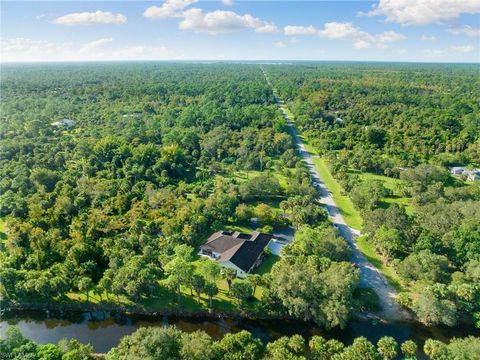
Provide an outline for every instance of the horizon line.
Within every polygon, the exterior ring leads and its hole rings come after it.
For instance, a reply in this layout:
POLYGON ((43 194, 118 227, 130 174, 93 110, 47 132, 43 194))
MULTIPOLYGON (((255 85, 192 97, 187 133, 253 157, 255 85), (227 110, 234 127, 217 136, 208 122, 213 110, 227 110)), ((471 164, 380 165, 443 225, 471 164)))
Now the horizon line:
POLYGON ((435 64, 461 64, 480 65, 480 60, 476 61, 433 61, 411 60, 331 60, 309 59, 292 59, 288 60, 284 59, 269 60, 261 59, 111 59, 109 60, 41 60, 25 61, 21 60, 17 61, 4 61, 0 60, 0 65, 13 64, 53 64, 92 63, 144 63, 151 62, 178 63, 217 63, 234 62, 239 63, 243 62, 264 64, 281 63, 285 64, 295 62, 293 63, 304 62, 326 62, 355 63, 390 63, 435 64))

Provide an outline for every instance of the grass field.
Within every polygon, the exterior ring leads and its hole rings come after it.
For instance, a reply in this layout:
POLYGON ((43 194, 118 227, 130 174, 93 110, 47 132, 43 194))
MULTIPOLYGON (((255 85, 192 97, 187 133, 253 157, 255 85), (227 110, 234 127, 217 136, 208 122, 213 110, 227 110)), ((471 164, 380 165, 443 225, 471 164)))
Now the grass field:
POLYGON ((355 229, 361 230, 362 226, 362 219, 359 214, 355 209, 352 202, 349 197, 342 194, 342 189, 340 185, 333 177, 329 171, 324 158, 313 158, 314 163, 319 174, 321 178, 324 182, 327 187, 330 191, 339 210, 343 216, 347 225, 355 229))
POLYGON ((409 215, 413 214, 413 209, 411 205, 411 199, 407 197, 403 197, 395 195, 397 191, 398 186, 402 181, 399 179, 389 177, 365 172, 364 173, 356 172, 360 177, 362 181, 370 180, 374 180, 381 181, 386 188, 392 190, 394 195, 390 197, 384 198, 383 197, 381 207, 387 208, 391 204, 396 203, 400 205, 405 206, 406 211, 409 215))
POLYGON ((0 240, 2 240, 6 239, 7 236, 5 232, 6 231, 4 219, 2 218, 0 218, 0 240))
MULTIPOLYGON (((194 311, 197 310, 207 310, 209 307, 209 300, 206 294, 202 293, 199 301, 196 293, 191 291, 189 287, 182 285, 180 301, 179 303, 176 291, 167 290, 167 280, 159 280, 160 285, 158 293, 154 297, 150 298, 141 299, 139 304, 151 311, 182 309, 194 311)), ((228 284, 225 279, 219 278, 216 283, 219 290, 218 294, 213 297, 212 305, 214 310, 229 311, 238 310, 238 304, 237 300, 228 294, 228 284)), ((114 294, 109 293, 107 302, 107 293, 105 292, 100 296, 93 291, 89 291, 89 303, 97 304, 101 302, 115 305, 124 305, 131 306, 138 305, 128 299, 124 296, 117 298, 114 294)), ((280 257, 270 254, 254 272, 261 275, 269 272, 274 264, 280 257)), ((253 310, 255 306, 255 302, 261 299, 264 290, 261 286, 257 286, 253 299, 245 304, 243 308, 249 310, 253 310)), ((67 294, 68 299, 74 302, 86 302, 86 293, 72 292, 67 294)), ((194 266, 198 266, 200 259, 193 262, 194 266)), ((247 281, 245 280, 236 278, 233 282, 247 281)))
POLYGON ((254 272, 256 274, 262 275, 270 272, 273 266, 276 262, 280 260, 280 258, 281 257, 271 254, 267 256, 266 256, 261 264, 254 272))

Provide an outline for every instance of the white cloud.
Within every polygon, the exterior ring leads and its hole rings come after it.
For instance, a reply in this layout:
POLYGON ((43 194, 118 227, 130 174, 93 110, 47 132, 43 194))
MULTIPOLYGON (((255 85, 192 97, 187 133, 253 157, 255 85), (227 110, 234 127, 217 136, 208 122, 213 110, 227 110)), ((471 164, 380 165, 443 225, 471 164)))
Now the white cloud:
POLYGON ((373 34, 363 31, 359 28, 354 26, 351 22, 330 22, 325 24, 323 29, 319 30, 311 26, 306 27, 302 26, 293 26, 289 25, 284 28, 285 35, 318 35, 326 38, 353 42, 354 48, 359 49, 382 48, 387 48, 389 43, 405 40, 405 36, 393 31, 388 31, 378 34, 373 34))
POLYGON ((338 22, 329 22, 324 25, 324 29, 317 32, 320 36, 332 39, 347 39, 367 37, 368 33, 362 31, 358 28, 355 27, 349 22, 342 23, 338 22))
POLYGON ((73 47, 73 43, 56 43, 44 40, 38 40, 27 38, 0 38, 0 53, 1 61, 48 61, 63 60, 71 52, 75 56, 77 56, 77 52, 73 47))
POLYGON ((281 41, 278 41, 274 43, 274 47, 279 48, 284 48, 286 47, 285 43, 281 41))
POLYGON ((455 35, 465 35, 471 37, 480 37, 480 27, 474 27, 467 25, 459 27, 452 27, 448 29, 449 32, 455 35))
POLYGON ((153 6, 149 7, 144 11, 143 16, 147 18, 162 18, 177 17, 181 17, 182 11, 187 7, 192 4, 197 2, 199 0, 167 0, 160 6, 153 6))
POLYGON ((218 10, 211 12, 204 13, 202 9, 194 8, 183 12, 182 16, 183 20, 179 23, 179 28, 183 30, 192 30, 198 32, 216 33, 237 31, 247 28, 253 29, 257 32, 276 32, 277 28, 274 23, 264 21, 254 17, 250 14, 240 15, 234 12, 218 10))
POLYGON ((336 22, 325 23, 323 30, 319 30, 318 33, 321 37, 349 41, 353 41, 355 49, 364 49, 379 48, 383 49, 389 46, 386 44, 404 40, 406 36, 392 31, 388 31, 378 34, 371 34, 360 29, 349 22, 342 23, 336 22))
POLYGON ((109 24, 127 24, 127 19, 125 15, 119 13, 115 14, 98 10, 99 11, 93 12, 70 13, 53 20, 53 23, 61 25, 86 25, 109 24))
POLYGON ((103 46, 104 45, 113 41, 113 39, 111 38, 102 38, 88 43, 82 46, 79 50, 79 54, 86 54, 90 53, 98 48, 103 46))
POLYGON ((426 35, 424 34, 420 36, 420 40, 423 41, 435 41, 436 39, 436 37, 432 35, 433 36, 426 35))
POLYGON ((285 35, 289 36, 302 35, 313 35, 317 34, 317 30, 312 26, 304 27, 306 26, 296 26, 288 25, 284 27, 284 31, 285 35))
POLYGON ((451 46, 451 49, 455 51, 467 53, 471 52, 475 50, 475 46, 471 45, 465 45, 463 46, 451 46))
POLYGON ((376 41, 382 43, 389 43, 406 40, 405 39, 407 38, 403 35, 392 31, 386 31, 382 33, 374 36, 374 41, 376 41))
POLYGON ((234 1, 232 0, 222 0, 223 4, 227 6, 231 6, 234 5, 234 1))
POLYGON ((163 46, 156 46, 134 45, 117 48, 111 51, 101 51, 101 47, 114 41, 110 38, 101 38, 84 44, 71 42, 65 43, 58 43, 42 40, 37 40, 25 38, 0 38, 0 49, 1 61, 24 61, 28 62, 37 61, 62 61, 115 60, 173 60, 181 58, 177 53, 163 46))
POLYGON ((432 23, 453 20, 458 18, 462 13, 473 14, 480 13, 480 1, 476 0, 379 0, 379 2, 370 12, 364 13, 359 13, 359 15, 373 16, 377 16, 381 15, 385 16, 387 21, 394 22, 404 25, 424 25, 432 23))

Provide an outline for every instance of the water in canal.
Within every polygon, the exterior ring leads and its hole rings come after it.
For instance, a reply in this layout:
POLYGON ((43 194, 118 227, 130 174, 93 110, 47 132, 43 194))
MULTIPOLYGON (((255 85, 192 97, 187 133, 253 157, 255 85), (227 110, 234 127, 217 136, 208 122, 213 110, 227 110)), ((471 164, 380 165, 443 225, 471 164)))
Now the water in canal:
POLYGON ((286 335, 301 334, 307 339, 313 335, 321 335, 327 338, 335 338, 347 344, 351 343, 355 337, 364 336, 374 343, 381 337, 386 335, 394 337, 399 343, 409 339, 415 340, 421 347, 427 338, 434 338, 445 342, 454 337, 462 337, 470 335, 480 336, 480 330, 469 327, 447 328, 440 327, 428 328, 416 323, 381 323, 369 320, 360 320, 352 321, 346 329, 326 331, 310 323, 280 320, 201 319, 182 317, 160 317, 112 314, 101 312, 88 312, 65 315, 52 313, 48 316, 43 312, 34 311, 4 315, 0 323, 0 335, 4 334, 8 326, 14 324, 18 326, 26 337, 39 343, 55 343, 64 338, 75 338, 84 343, 92 344, 96 352, 106 352, 118 343, 121 337, 132 333, 138 328, 144 326, 162 326, 173 325, 182 330, 188 332, 203 330, 215 339, 221 339, 226 333, 247 330, 265 342, 286 335))

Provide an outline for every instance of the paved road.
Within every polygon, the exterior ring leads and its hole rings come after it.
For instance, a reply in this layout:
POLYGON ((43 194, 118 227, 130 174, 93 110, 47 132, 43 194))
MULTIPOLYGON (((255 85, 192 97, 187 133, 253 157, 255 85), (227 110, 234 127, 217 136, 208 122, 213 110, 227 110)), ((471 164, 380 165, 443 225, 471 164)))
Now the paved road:
POLYGON ((330 192, 320 177, 313 162, 314 155, 306 151, 305 147, 300 137, 299 137, 292 121, 286 112, 283 101, 277 96, 276 92, 266 74, 262 69, 263 74, 273 91, 278 104, 287 122, 287 127, 292 135, 298 151, 306 164, 311 176, 314 185, 318 190, 320 194, 320 202, 325 205, 331 220, 340 233, 347 241, 353 250, 351 261, 357 264, 361 272, 360 287, 371 288, 376 292, 380 299, 382 310, 378 316, 386 320, 403 320, 411 318, 409 313, 403 310, 395 301, 396 292, 394 288, 389 285, 384 275, 374 266, 369 262, 361 252, 354 240, 355 236, 360 235, 359 231, 351 228, 347 225, 336 204, 330 192))

